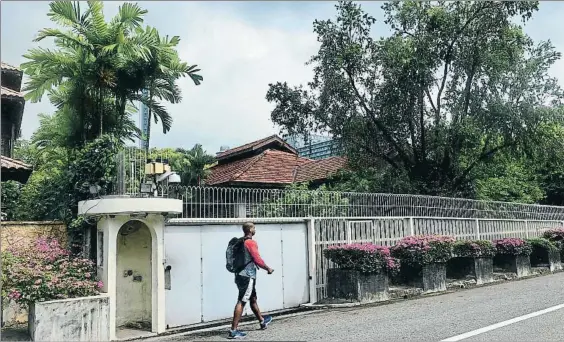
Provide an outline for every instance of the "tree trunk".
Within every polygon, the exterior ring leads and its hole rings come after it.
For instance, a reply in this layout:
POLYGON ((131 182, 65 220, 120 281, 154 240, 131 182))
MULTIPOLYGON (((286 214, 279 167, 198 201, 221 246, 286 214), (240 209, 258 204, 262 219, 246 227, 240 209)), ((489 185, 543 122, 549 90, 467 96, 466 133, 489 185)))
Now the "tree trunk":
MULTIPOLYGON (((149 149, 150 133, 151 129, 151 125, 152 113, 151 106, 148 106, 148 118, 147 133, 146 140, 147 138, 146 145, 146 152, 148 155, 149 149)), ((151 80, 149 91, 149 100, 151 104, 152 102, 152 98, 153 94, 152 90, 153 86, 153 82, 151 80)))
POLYGON ((102 103, 103 99, 103 93, 102 89, 99 89, 98 107, 99 111, 99 115, 100 123, 99 121, 100 127, 100 138, 103 134, 103 107, 102 103))

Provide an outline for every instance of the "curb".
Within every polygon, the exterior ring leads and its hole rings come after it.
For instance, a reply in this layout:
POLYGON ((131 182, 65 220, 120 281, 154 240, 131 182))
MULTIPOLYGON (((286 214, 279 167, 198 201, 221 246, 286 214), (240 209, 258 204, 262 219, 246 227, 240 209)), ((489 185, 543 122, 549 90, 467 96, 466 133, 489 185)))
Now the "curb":
MULTIPOLYGON (((231 318, 219 321, 196 324, 182 327, 172 328, 162 333, 158 334, 149 335, 119 339, 117 341, 160 341, 167 337, 178 337, 203 334, 218 331, 224 329, 229 329, 231 324, 231 318)), ((309 314, 313 314, 320 311, 311 308, 299 306, 297 308, 281 310, 269 313, 273 318, 285 319, 309 314)), ((256 324, 255 317, 251 315, 242 317, 239 326, 246 326, 256 324)))

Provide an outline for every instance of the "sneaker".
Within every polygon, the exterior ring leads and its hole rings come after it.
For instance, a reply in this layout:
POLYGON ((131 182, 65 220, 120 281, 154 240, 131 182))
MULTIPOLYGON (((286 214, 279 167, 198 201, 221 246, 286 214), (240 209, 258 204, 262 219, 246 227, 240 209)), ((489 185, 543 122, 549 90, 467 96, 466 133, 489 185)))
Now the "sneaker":
POLYGON ((247 334, 244 332, 237 330, 233 331, 230 331, 228 337, 228 339, 241 339, 245 337, 246 337, 247 334))
POLYGON ((263 320, 260 324, 260 326, 261 330, 262 330, 266 329, 268 325, 272 322, 272 316, 265 316, 264 315, 263 320))

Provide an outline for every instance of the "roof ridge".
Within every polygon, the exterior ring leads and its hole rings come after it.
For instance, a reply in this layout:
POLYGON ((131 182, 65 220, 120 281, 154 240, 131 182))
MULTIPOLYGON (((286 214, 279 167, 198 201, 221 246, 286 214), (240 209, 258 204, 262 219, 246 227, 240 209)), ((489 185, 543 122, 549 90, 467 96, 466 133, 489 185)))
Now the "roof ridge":
POLYGON ((235 173, 234 178, 233 176, 232 180, 236 180, 237 179, 250 169, 250 167, 260 160, 265 156, 267 151, 263 151, 258 155, 251 158, 252 160, 243 167, 239 172, 235 173))

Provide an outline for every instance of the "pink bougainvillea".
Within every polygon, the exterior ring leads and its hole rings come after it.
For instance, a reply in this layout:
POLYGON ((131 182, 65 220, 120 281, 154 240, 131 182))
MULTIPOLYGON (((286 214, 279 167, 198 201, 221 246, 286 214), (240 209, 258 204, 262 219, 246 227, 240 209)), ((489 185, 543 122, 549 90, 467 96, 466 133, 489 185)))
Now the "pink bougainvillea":
POLYGON ((393 256, 408 264, 415 265, 423 265, 431 263, 447 262, 452 256, 452 250, 455 239, 450 236, 432 235, 424 236, 409 236, 402 239, 394 246, 390 249, 393 256))
POLYGON ((509 255, 524 255, 529 256, 532 252, 532 247, 529 242, 519 238, 506 238, 502 239, 494 240, 493 242, 496 248, 498 254, 509 255))
POLYGON ((103 284, 94 279, 95 266, 91 260, 74 257, 55 240, 49 240, 41 238, 31 245, 15 244, 8 247, 6 251, 2 253, 2 277, 3 281, 2 292, 15 302, 27 305, 34 302, 96 295, 103 284))
POLYGON ((399 270, 399 262, 391 256, 389 248, 384 246, 380 246, 370 243, 363 244, 356 243, 352 244, 338 245, 328 247, 323 253, 328 259, 336 264, 341 268, 346 269, 358 270, 364 273, 380 273, 382 270, 393 273, 399 270))

